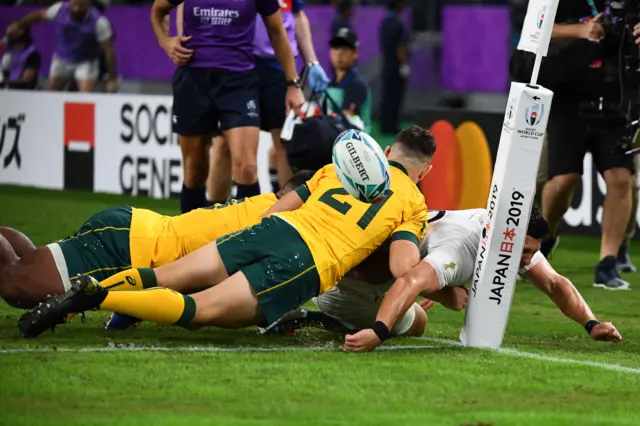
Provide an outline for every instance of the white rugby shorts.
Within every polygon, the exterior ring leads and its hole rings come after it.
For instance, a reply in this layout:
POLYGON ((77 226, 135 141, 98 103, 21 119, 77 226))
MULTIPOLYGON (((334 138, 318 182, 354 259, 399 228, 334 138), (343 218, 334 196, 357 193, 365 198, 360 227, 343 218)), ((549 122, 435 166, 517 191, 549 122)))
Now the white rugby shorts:
POLYGON ((452 238, 435 247, 430 249, 428 253, 423 260, 428 263, 435 269, 438 279, 440 289, 449 286, 462 286, 468 283, 472 278, 477 251, 477 247, 473 247, 474 241, 472 242, 456 238, 452 238))
POLYGON ((50 68, 50 78, 56 77, 68 79, 73 78, 77 80, 91 80, 96 81, 98 78, 100 69, 98 59, 74 63, 67 62, 63 60, 55 55, 53 56, 50 68))
MULTIPOLYGON (((385 285, 372 285, 365 282, 344 277, 337 286, 313 299, 320 311, 342 323, 345 327, 356 330, 370 328, 374 325, 378 311, 383 299, 391 284, 385 285)), ((415 319, 415 308, 423 309, 415 302, 396 323, 390 332, 394 336, 402 336, 411 328, 415 319)))

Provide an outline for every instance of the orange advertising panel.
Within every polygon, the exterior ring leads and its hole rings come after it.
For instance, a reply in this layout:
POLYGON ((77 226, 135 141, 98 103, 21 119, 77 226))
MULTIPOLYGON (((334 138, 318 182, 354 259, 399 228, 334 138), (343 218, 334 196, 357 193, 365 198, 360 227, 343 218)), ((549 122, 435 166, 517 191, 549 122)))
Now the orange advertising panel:
POLYGON ((438 120, 431 125, 430 129, 436 138, 437 150, 432 161, 433 169, 420 184, 429 209, 448 210, 478 208, 485 208, 488 197, 492 174, 492 161, 491 152, 485 134, 477 123, 470 121, 463 122, 456 128, 449 122, 445 120, 438 120))

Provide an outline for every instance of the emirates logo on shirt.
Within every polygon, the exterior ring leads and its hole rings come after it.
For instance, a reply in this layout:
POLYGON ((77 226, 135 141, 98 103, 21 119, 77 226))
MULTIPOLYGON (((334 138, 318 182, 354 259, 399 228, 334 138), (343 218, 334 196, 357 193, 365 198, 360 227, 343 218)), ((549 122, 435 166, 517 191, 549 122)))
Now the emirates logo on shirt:
POLYGON ((229 9, 207 8, 193 7, 193 16, 200 18, 200 24, 205 25, 226 26, 231 24, 234 19, 239 18, 240 14, 238 10, 229 9))

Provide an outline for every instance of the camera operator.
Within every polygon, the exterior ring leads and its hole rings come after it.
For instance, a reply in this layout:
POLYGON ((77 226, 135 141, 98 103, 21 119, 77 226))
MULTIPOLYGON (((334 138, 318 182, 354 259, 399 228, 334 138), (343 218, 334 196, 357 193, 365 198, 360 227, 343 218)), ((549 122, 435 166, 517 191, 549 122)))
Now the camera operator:
MULTIPOLYGON (((625 240, 621 246, 617 258, 617 267, 620 272, 636 272, 637 268, 632 264, 629 254, 629 248, 631 239, 634 236, 636 228, 636 213, 638 208, 640 185, 640 170, 638 170, 640 163, 640 157, 636 156, 635 160, 636 172, 634 179, 634 185, 632 189, 632 194, 633 198, 632 205, 632 210, 630 218, 628 222, 625 240)), ((633 27, 632 36, 636 45, 640 46, 640 22, 633 27)))
POLYGON ((555 92, 547 129, 548 143, 548 181, 544 187, 542 199, 544 217, 550 224, 552 237, 543 242, 542 250, 545 255, 549 255, 557 243, 557 231, 562 218, 570 206, 574 190, 583 172, 584 153, 591 151, 596 166, 606 182, 606 193, 602 218, 602 234, 599 265, 596 265, 594 286, 612 290, 630 289, 629 284, 621 278, 616 268, 616 256, 625 236, 627 223, 632 207, 631 191, 634 167, 632 156, 625 155, 624 150, 619 147, 627 121, 624 115, 622 77, 619 60, 622 39, 609 30, 612 16, 603 14, 605 7, 605 0, 566 0, 559 3, 548 57, 543 63, 541 73, 547 75, 539 82, 555 92))

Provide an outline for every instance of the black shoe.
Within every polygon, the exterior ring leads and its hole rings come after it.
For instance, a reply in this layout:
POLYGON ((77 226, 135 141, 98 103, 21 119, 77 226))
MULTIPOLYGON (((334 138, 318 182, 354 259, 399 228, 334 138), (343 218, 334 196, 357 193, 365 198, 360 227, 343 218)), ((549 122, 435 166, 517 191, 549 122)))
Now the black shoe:
POLYGON ((626 245, 621 245, 618 253, 616 259, 616 268, 619 272, 626 273, 633 273, 637 271, 637 269, 630 260, 628 246, 626 245))
POLYGON ((278 334, 292 334, 297 330, 304 328, 311 327, 320 329, 340 334, 344 334, 353 332, 337 320, 318 311, 312 311, 299 308, 289 312, 273 323, 266 328, 259 329, 259 334, 265 335, 278 334))
POLYGON ((594 287, 598 287, 610 290, 630 290, 631 288, 628 282, 624 281, 620 276, 616 268, 615 258, 612 256, 607 256, 601 260, 601 262, 596 266, 594 287))
POLYGON ((259 329, 259 334, 265 335, 282 334, 292 334, 295 330, 306 327, 305 320, 307 318, 308 310, 299 308, 287 313, 267 327, 259 329))
POLYGON ((541 252, 548 260, 555 249, 556 249, 560 241, 559 236, 551 236, 546 238, 541 242, 540 249, 541 252))
POLYGON ((23 338, 36 337, 45 331, 65 322, 68 314, 82 312, 96 308, 103 302, 107 294, 107 290, 100 286, 96 280, 89 276, 85 275, 81 275, 74 279, 70 290, 63 294, 49 298, 35 307, 28 311, 19 318, 17 325, 21 332, 23 338))

